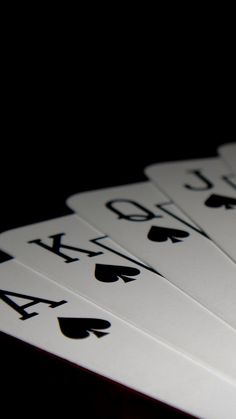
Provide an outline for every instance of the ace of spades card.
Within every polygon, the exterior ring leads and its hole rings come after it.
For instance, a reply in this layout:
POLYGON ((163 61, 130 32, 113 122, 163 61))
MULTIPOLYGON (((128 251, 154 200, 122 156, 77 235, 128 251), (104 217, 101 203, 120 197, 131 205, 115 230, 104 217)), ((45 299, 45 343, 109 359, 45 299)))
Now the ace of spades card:
POLYGON ((174 350, 163 342, 154 339, 122 321, 117 317, 62 287, 57 286, 49 279, 27 268, 12 258, 1 262, 1 289, 0 293, 1 309, 0 325, 2 331, 25 341, 37 347, 102 375, 121 384, 171 405, 188 413, 201 416, 211 415, 217 418, 227 411, 227 417, 232 418, 236 408, 235 395, 236 383, 231 382, 220 374, 194 363, 180 352, 174 350), (206 394, 206 388, 209 393, 220 394, 219 402, 211 406, 210 399, 206 394), (201 397, 201 405, 194 395, 196 389, 201 397), (227 403, 227 408, 223 406, 222 399, 227 403), (172 386, 168 386, 171 379, 172 386))

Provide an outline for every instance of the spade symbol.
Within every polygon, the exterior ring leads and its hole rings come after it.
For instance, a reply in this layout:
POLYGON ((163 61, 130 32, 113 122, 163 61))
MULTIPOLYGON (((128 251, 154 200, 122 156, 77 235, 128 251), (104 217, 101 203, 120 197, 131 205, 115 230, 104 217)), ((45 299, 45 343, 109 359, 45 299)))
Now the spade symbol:
POLYGON ((106 283, 118 281, 120 277, 125 283, 135 280, 137 278, 130 278, 130 276, 136 276, 140 274, 140 270, 136 268, 125 266, 108 265, 102 264, 96 264, 95 271, 95 275, 96 279, 102 282, 106 282, 106 283))
POLYGON ((189 236, 189 233, 185 231, 177 229, 168 228, 164 227, 152 226, 149 231, 148 236, 147 236, 149 240, 156 242, 163 242, 168 240, 169 238, 172 242, 173 243, 177 243, 182 241, 181 239, 185 238, 189 236))
POLYGON ((69 338, 76 339, 83 339, 88 337, 92 332, 96 337, 100 338, 108 334, 107 332, 102 332, 96 329, 106 329, 111 326, 111 323, 105 320, 93 318, 67 318, 59 317, 58 320, 62 334, 69 338))
POLYGON ((223 207, 226 209, 234 209, 236 206, 236 199, 231 197, 224 196, 215 194, 213 194, 205 201, 205 205, 208 207, 213 208, 218 208, 223 207))

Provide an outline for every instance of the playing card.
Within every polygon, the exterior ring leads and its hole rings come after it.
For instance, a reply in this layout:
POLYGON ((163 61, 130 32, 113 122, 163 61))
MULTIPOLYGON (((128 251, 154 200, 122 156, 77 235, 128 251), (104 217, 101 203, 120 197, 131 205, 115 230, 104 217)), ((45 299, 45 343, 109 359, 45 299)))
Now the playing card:
POLYGON ((159 340, 170 345, 198 362, 220 371, 236 381, 236 359, 234 355, 236 348, 236 332, 173 285, 150 268, 144 265, 75 215, 68 216, 48 221, 6 232, 0 236, 1 248, 13 255, 21 262, 33 269, 44 274, 57 283, 66 287, 99 306, 159 340))
POLYGON ((1 272, 0 283, 0 327, 2 331, 42 349, 138 391, 162 401, 172 406, 199 417, 219 419, 223 417, 234 418, 236 414, 236 385, 220 375, 197 364, 159 341, 155 340, 102 309, 80 297, 54 284, 46 278, 25 267, 16 261, 3 257, 0 267, 1 272))
POLYGON ((231 325, 236 329, 236 314, 235 310, 236 292, 236 265, 214 243, 205 236, 201 230, 162 193, 149 182, 143 182, 134 184, 86 192, 72 196, 67 201, 68 205, 89 222, 111 237, 111 238, 162 274, 170 281, 185 292, 231 325))
POLYGON ((225 144, 219 147, 218 150, 219 155, 222 157, 224 161, 235 174, 236 172, 236 143, 228 143, 230 144, 225 144))
POLYGON ((209 158, 205 159, 171 162, 152 165, 144 169, 147 176, 194 221, 209 235, 211 239, 236 262, 236 177, 228 172, 226 167, 220 158, 209 158))

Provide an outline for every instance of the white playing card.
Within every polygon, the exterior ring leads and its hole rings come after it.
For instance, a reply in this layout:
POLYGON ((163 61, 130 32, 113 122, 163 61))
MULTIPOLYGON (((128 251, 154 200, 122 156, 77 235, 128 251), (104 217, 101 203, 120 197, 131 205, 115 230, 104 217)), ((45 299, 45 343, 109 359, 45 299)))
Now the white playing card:
POLYGON ((143 333, 93 304, 78 296, 54 284, 46 278, 10 259, 0 265, 1 274, 0 279, 0 328, 4 332, 99 374, 198 417, 219 419, 223 417, 234 418, 236 414, 236 385, 216 373, 192 362, 186 357, 160 342, 143 333))
POLYGON ((225 144, 219 147, 218 150, 219 154, 223 159, 225 162, 234 173, 236 173, 236 143, 228 143, 230 144, 225 144))
POLYGON ((150 179, 165 193, 209 235, 211 239, 236 262, 236 177, 228 173, 225 165, 220 158, 209 158, 207 159, 181 161, 156 164, 146 168, 145 172, 150 179))
POLYGON ((235 310, 236 292, 236 266, 211 240, 207 239, 191 220, 186 217, 177 207, 148 181, 134 184, 86 192, 72 196, 67 201, 68 205, 81 216, 121 245, 154 268, 174 284, 231 325, 236 329, 236 314, 235 310))
POLYGON ((215 369, 236 380, 236 332, 181 291, 164 278, 155 273, 148 267, 144 267, 129 254, 74 215, 71 215, 2 233, 0 240, 1 248, 14 256, 21 262, 35 270, 44 274, 57 283, 66 287, 154 337, 172 346, 177 350, 181 351, 194 360, 215 369))

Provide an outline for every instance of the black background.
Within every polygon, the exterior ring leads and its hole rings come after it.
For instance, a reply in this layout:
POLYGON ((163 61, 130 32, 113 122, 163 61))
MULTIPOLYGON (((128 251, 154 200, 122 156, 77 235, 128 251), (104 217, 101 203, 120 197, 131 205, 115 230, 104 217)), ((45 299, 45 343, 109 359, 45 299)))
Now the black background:
MULTIPOLYGON (((133 122, 134 126, 127 125, 124 121, 114 121, 114 126, 112 120, 103 121, 103 127, 95 125, 93 130, 86 129, 86 123, 83 124, 83 128, 70 126, 69 122, 60 127, 60 116, 49 125, 43 121, 35 121, 35 126, 40 123, 40 127, 34 128, 34 121, 30 121, 32 131, 23 137, 23 128, 28 129, 28 121, 24 121, 24 127, 19 128, 19 137, 15 143, 10 141, 3 146, 1 174, 2 188, 0 231, 60 216, 71 212, 65 205, 66 198, 72 194, 82 191, 145 180, 143 170, 145 166, 157 162, 179 159, 202 158, 216 155, 218 145, 235 140, 235 136, 197 133, 193 130, 183 133, 173 130, 166 134, 164 130, 152 129, 146 124, 141 125, 138 118, 133 122)), ((92 120, 87 123, 93 124, 92 120)))

